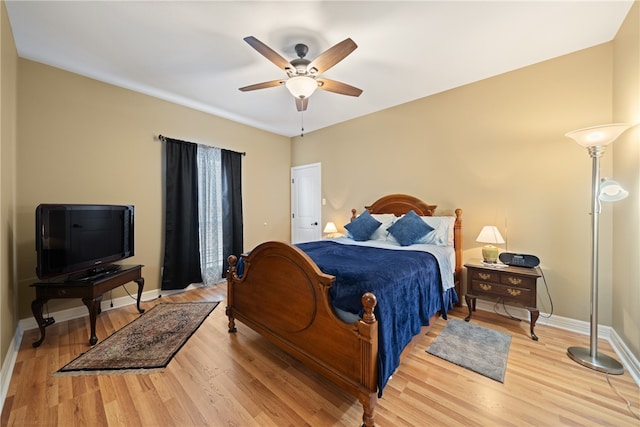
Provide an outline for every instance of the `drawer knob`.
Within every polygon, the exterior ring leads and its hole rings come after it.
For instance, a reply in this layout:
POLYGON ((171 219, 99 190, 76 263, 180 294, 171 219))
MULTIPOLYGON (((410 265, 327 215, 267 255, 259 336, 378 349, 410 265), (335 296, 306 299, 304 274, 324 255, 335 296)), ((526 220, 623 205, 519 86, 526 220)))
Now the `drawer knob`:
POLYGON ((514 285, 518 285, 522 283, 522 279, 521 278, 513 277, 508 277, 508 281, 512 284, 514 285))
POLYGON ((520 295, 521 294, 521 290, 509 289, 507 289, 507 291, 511 296, 515 297, 520 295))
POLYGON ((489 284, 480 283, 479 286, 485 291, 487 291, 491 289, 493 287, 489 284))
POLYGON ((478 274, 480 278, 484 280, 488 280, 491 276, 490 274, 486 273, 480 273, 478 274))

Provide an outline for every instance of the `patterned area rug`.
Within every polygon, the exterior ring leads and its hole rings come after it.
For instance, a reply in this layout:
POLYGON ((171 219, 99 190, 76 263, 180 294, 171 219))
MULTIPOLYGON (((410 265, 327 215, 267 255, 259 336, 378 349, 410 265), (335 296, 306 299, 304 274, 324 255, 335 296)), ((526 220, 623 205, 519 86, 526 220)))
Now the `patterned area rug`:
POLYGON ((511 341, 511 336, 507 334, 477 325, 455 319, 450 319, 445 327, 426 350, 429 353, 500 382, 504 382, 508 354, 511 341))
POLYGON ((180 349, 219 303, 215 302, 187 302, 185 303, 161 303, 155 306, 139 317, 90 349, 59 370, 56 375, 115 374, 120 373, 146 373, 165 368, 173 357, 180 349))

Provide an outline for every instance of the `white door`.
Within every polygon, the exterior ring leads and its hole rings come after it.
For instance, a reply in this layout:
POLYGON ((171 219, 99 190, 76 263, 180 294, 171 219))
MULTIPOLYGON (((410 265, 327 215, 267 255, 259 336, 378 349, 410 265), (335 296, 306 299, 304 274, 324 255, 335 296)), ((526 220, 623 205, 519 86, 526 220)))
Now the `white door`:
POLYGON ((320 240, 322 237, 321 214, 321 167, 320 163, 313 164, 295 167, 291 168, 291 219, 292 230, 291 228, 292 243, 300 243, 309 241, 320 240))

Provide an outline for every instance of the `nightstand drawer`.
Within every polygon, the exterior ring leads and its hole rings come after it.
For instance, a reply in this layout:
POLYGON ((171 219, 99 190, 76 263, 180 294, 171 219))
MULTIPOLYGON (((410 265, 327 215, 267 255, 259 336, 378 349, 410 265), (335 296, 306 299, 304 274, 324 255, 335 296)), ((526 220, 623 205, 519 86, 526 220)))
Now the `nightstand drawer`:
POLYGON ((488 294, 519 302, 524 305, 528 304, 531 298, 531 289, 524 288, 517 286, 512 286, 488 282, 486 281, 472 280, 470 293, 473 294, 488 295, 488 294))
POLYGON ((521 288, 525 288, 532 289, 536 284, 536 279, 519 276, 511 275, 504 272, 500 277, 500 283, 510 286, 516 286, 521 288))
POLYGON ((470 274, 472 280, 478 280, 492 282, 499 282, 500 274, 499 272, 487 271, 488 270, 481 271, 475 270, 471 270, 470 274))

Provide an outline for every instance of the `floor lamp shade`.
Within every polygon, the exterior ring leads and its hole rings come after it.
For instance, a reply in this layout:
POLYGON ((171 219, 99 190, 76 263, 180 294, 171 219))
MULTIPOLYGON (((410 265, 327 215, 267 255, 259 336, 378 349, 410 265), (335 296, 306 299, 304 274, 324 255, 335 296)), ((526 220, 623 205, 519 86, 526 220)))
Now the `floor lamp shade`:
POLYGON ((599 194, 599 198, 601 201, 612 202, 618 201, 623 199, 627 197, 629 193, 623 188, 615 181, 611 180, 604 180, 604 178, 600 184, 599 194))
POLYGON ((625 131, 631 127, 631 125, 624 123, 619 123, 615 124, 603 125, 585 128, 569 132, 564 135, 575 140, 579 144, 584 147, 597 146, 604 146, 608 145, 614 141, 625 131))
POLYGON ((579 144, 588 149, 589 154, 592 159, 592 209, 591 213, 592 225, 591 289, 590 343, 590 348, 576 347, 569 347, 566 352, 571 359, 582 365, 598 371, 613 374, 622 374, 624 369, 620 362, 610 356, 597 352, 598 322, 598 245, 600 202, 624 198, 624 190, 614 181, 605 181, 601 184, 599 175, 600 171, 599 159, 604 152, 604 147, 614 141, 620 135, 631 126, 627 124, 610 124, 582 129, 567 133, 566 136, 573 139, 579 144))

